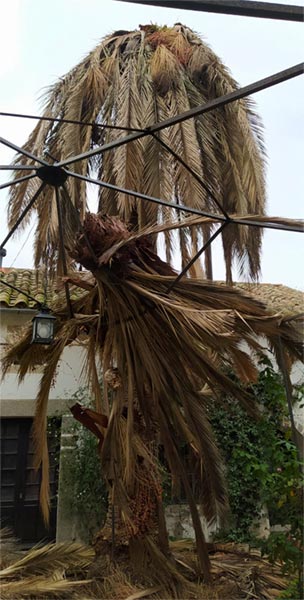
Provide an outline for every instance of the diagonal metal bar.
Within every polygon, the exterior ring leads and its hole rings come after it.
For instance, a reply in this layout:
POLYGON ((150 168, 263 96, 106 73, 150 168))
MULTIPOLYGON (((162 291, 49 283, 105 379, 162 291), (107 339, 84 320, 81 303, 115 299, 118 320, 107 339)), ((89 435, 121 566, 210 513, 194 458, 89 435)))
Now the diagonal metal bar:
POLYGON ((27 297, 33 301, 40 307, 44 306, 44 304, 39 301, 35 298, 26 292, 25 292, 19 288, 5 281, 4 281, 2 277, 0 277, 0 284, 4 285, 23 295, 27 297))
POLYGON ((242 16, 271 19, 303 22, 304 16, 303 6, 280 4, 250 0, 120 0, 120 1, 146 5, 152 5, 169 8, 189 10, 242 16))
POLYGON ((31 170, 31 171, 35 170, 35 168, 34 166, 24 165, 20 165, 16 164, 18 165, 0 165, 0 170, 31 170))
POLYGON ((71 176, 96 185, 117 191, 136 198, 146 200, 160 205, 169 207, 181 211, 201 216, 212 219, 215 222, 226 222, 262 228, 298 232, 302 232, 304 231, 297 226, 287 225, 271 222, 263 222, 242 218, 239 219, 230 217, 228 214, 228 219, 224 216, 217 214, 210 213, 184 205, 166 201, 158 198, 127 189, 105 182, 93 179, 89 177, 75 173, 66 169, 67 174, 71 176))
POLYGON ((301 448, 298 442, 297 428, 296 427, 293 410, 293 388, 288 368, 285 354, 282 343, 280 334, 277 338, 278 352, 278 363, 282 373, 286 396, 288 408, 289 415, 291 426, 292 440, 295 446, 297 453, 297 457, 300 463, 301 452, 301 448))
MULTIPOLYGON (((55 186, 55 191, 57 214, 58 218, 59 236, 59 240, 60 250, 63 268, 63 272, 66 277, 68 276, 65 248, 64 245, 64 238, 63 223, 62 212, 60 203, 60 199, 59 190, 58 186, 55 186)), ((64 283, 66 299, 70 318, 74 317, 73 309, 70 295, 69 286, 68 282, 66 280, 64 283)))
POLYGON ((209 187, 203 180, 184 160, 165 142, 157 135, 154 133, 150 134, 179 162, 184 166, 205 190, 216 205, 226 218, 226 220, 230 218, 228 214, 218 200, 209 187))
POLYGON ((78 221, 80 229, 83 235, 86 242, 88 248, 94 261, 95 261, 97 265, 98 259, 90 242, 82 223, 78 212, 77 209, 72 202, 70 196, 66 187, 64 183, 63 187, 65 194, 72 209, 78 221))
POLYGON ((135 132, 117 140, 108 143, 89 151, 64 160, 55 165, 63 167, 91 157, 118 147, 152 133, 156 132, 193 117, 199 116, 247 96, 258 92, 303 74, 304 62, 270 76, 257 81, 251 84, 220 97, 214 99, 204 104, 189 110, 185 112, 155 124, 151 126, 142 132, 135 132))
POLYGON ((23 219, 31 208, 38 197, 46 185, 46 183, 42 182, 42 183, 27 206, 25 208, 18 219, 17 220, 15 224, 9 232, 5 239, 3 241, 0 246, 0 248, 3 248, 11 237, 22 221, 23 219))
POLYGON ((0 137, 0 143, 7 146, 16 151, 16 152, 28 157, 44 166, 49 166, 47 162, 37 157, 26 150, 10 142, 4 138, 0 137))
POLYGON ((88 126, 101 128, 108 129, 120 130, 125 131, 145 131, 139 128, 125 127, 122 126, 105 124, 93 122, 89 122, 70 119, 52 117, 48 117, 35 115, 16 113, 4 112, 0 112, 0 116, 21 118, 32 119, 42 121, 65 123, 73 124, 83 126, 88 126))
POLYGON ((170 285, 167 289, 166 292, 168 295, 174 287, 187 272, 196 261, 201 255, 211 244, 224 229, 226 227, 229 225, 230 221, 227 221, 221 225, 217 230, 207 241, 202 247, 195 255, 187 264, 182 270, 176 278, 170 285))
MULTIPOLYGON (((293 225, 282 224, 273 222, 264 222, 252 220, 244 218, 231 218, 230 223, 262 228, 276 230, 288 231, 300 233, 304 233, 303 227, 300 228, 298 225, 293 226, 293 225)), ((213 216, 216 218, 218 217, 215 215, 213 216)))
POLYGON ((101 187, 114 190, 136 198, 149 201, 160 205, 165 206, 179 210, 206 217, 221 221, 225 221, 226 217, 220 215, 216 215, 209 213, 180 204, 170 202, 148 195, 111 184, 110 183, 94 179, 65 169, 66 172, 71 176, 84 181, 95 184, 101 187))
POLYGON ((31 179, 35 177, 36 177, 36 173, 28 175, 9 181, 11 182, 9 182, 0 185, 0 189, 2 189, 16 185, 20 183, 31 179))

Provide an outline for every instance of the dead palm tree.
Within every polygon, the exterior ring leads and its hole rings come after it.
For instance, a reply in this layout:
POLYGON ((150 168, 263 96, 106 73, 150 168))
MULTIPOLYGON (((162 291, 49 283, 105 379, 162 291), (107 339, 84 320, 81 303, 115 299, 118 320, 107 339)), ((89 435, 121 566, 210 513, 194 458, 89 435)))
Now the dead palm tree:
POLYGON ((251 351, 261 350, 258 337, 264 336, 276 352, 280 340, 290 361, 301 358, 300 334, 296 322, 269 313, 262 304, 232 288, 197 279, 179 280, 168 295, 168 288, 177 276, 169 265, 158 258, 148 233, 153 235, 167 226, 153 227, 142 233, 133 233, 117 218, 88 213, 74 243, 69 249, 70 256, 89 271, 69 281, 85 290, 72 304, 73 318, 64 302, 59 301, 54 313, 57 318, 57 332, 52 346, 31 345, 31 330, 27 331, 22 340, 9 351, 4 359, 4 374, 12 363, 18 362, 20 380, 35 366, 38 355, 45 365, 36 404, 35 433, 37 466, 42 465, 41 505, 47 520, 49 507, 46 420, 49 391, 63 350, 81 335, 86 337, 85 373, 95 395, 99 430, 102 470, 113 495, 113 500, 122 513, 129 543, 135 562, 175 593, 184 581, 169 553, 160 494, 157 462, 148 445, 149 438, 162 443, 173 478, 181 478, 187 495, 195 531, 200 570, 208 580, 209 561, 198 512, 183 462, 178 450, 180 441, 186 442, 197 467, 197 480, 201 493, 200 502, 207 520, 223 515, 228 508, 221 459, 214 441, 208 418, 208 408, 211 395, 214 402, 221 402, 222 392, 233 394, 252 413, 257 414, 251 396, 227 376, 226 368, 231 367, 245 384, 254 379, 257 374, 251 351), (115 368, 121 384, 116 387, 107 421, 99 414, 105 412, 98 382, 99 372, 115 368), (155 538, 155 515, 157 511, 157 525, 155 538))
MULTIPOLYGON (((23 148, 31 153, 58 161, 88 151, 92 146, 109 143, 123 134, 120 128, 143 129, 236 89, 237 85, 226 67, 202 39, 184 25, 177 23, 174 27, 140 26, 136 31, 117 31, 105 37, 87 57, 48 90, 43 117, 71 120, 67 122, 40 121, 23 148), (72 121, 91 122, 93 126, 77 125, 72 121)), ((81 175, 97 174, 98 179, 127 190, 134 190, 191 207, 219 212, 214 199, 229 213, 264 215, 265 204, 263 146, 260 122, 247 98, 203 115, 162 130, 158 134, 147 136, 74 165, 74 171, 81 175), (189 172, 179 159, 188 165, 196 177, 189 172)), ((108 215, 118 215, 138 228, 172 219, 173 209, 137 200, 112 188, 99 188, 99 210, 108 215)), ((261 229, 232 225, 221 232, 228 283, 232 280, 232 264, 234 257, 238 260, 240 268, 256 279, 260 269, 261 229)), ((52 257, 57 258, 58 228, 54 188, 47 186, 35 203, 39 222, 36 234, 36 267, 44 260, 47 246, 52 257)), ((186 264, 201 240, 207 241, 214 226, 209 224, 187 230, 180 229, 178 235, 182 266, 186 264)), ((10 189, 9 225, 13 226, 38 186, 32 179, 10 189)), ((71 177, 66 184, 72 202, 83 220, 87 202, 86 183, 71 177)), ((165 237, 167 262, 172 261, 173 237, 167 230, 165 237)), ((68 207, 64 202, 66 234, 73 233, 74 225, 68 207)), ((205 254, 205 275, 212 280, 212 263, 210 247, 205 254)), ((28 166, 35 163, 24 155, 18 163, 28 166)))

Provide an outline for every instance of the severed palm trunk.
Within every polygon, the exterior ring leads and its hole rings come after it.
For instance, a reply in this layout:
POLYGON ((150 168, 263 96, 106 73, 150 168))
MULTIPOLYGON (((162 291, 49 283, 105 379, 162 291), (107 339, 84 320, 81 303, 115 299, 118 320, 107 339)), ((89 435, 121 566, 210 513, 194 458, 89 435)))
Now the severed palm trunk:
MULTIPOLYGON (((94 544, 97 555, 109 550, 114 560, 125 550, 129 553, 130 564, 133 569, 168 583, 168 572, 175 585, 183 581, 170 555, 162 498, 161 476, 158 458, 158 436, 155 427, 147 428, 139 411, 139 403, 134 393, 132 400, 133 422, 133 436, 129 441, 127 434, 128 422, 128 403, 125 402, 121 417, 116 419, 112 432, 117 431, 115 442, 111 446, 115 445, 115 451, 109 456, 106 448, 101 447, 101 459, 102 471, 108 483, 109 489, 109 505, 105 524, 95 539, 94 544)), ((105 380, 112 389, 112 401, 114 409, 123 390, 123 384, 117 368, 106 370, 105 380)), ((208 571, 209 562, 206 552, 206 578, 208 571)), ((147 396, 144 401, 152 401, 147 396)), ((113 412, 109 424, 110 431, 113 412)))
MULTIPOLYGON (((110 554, 113 558, 128 549, 132 565, 139 571, 151 571, 155 549, 162 558, 164 569, 169 556, 169 547, 162 501, 161 475, 159 466, 158 455, 157 433, 155 426, 149 430, 145 427, 143 419, 138 410, 138 403, 134 393, 133 402, 135 407, 134 414, 134 435, 130 443, 134 461, 132 467, 132 479, 126 479, 127 460, 126 435, 127 422, 126 417, 128 410, 126 401, 122 414, 117 420, 116 426, 120 431, 115 444, 115 456, 113 461, 103 454, 103 446, 109 423, 107 416, 76 404, 71 409, 73 416, 95 435, 99 439, 98 450, 101 455, 102 474, 108 485, 108 509, 105 522, 100 532, 95 536, 94 545, 97 555, 110 554)), ((117 400, 116 396, 122 392, 122 381, 117 368, 110 368, 104 375, 104 382, 111 391, 112 402, 114 406, 117 400)), ((145 400, 151 402, 151 397, 145 400)))

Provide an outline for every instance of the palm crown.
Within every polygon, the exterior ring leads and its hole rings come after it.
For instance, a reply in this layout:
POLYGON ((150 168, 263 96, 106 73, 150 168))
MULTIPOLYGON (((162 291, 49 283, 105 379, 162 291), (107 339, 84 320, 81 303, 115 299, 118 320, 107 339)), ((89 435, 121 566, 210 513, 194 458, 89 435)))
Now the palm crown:
MULTIPOLYGON (((86 58, 50 88, 46 94, 44 116, 94 123, 95 127, 73 123, 40 121, 30 136, 24 148, 37 156, 50 156, 59 161, 89 150, 92 146, 113 141, 122 135, 121 128, 144 128, 237 89, 237 85, 222 62, 199 36, 181 23, 173 27, 141 26, 135 31, 117 31, 103 39, 86 58)), ((261 125, 249 99, 243 99, 229 105, 162 130, 156 135, 147 136, 73 165, 74 171, 82 175, 97 174, 98 178, 119 187, 140 192, 188 206, 215 212, 219 210, 212 198, 216 198, 227 213, 264 215, 265 191, 261 125), (179 157, 203 180, 204 186, 178 161, 179 157)), ((237 258, 241 270, 256 278, 260 269, 261 229, 232 225, 222 231, 222 237, 227 281, 232 282, 232 259, 237 258)), ((113 189, 99 188, 99 210, 108 215, 116 215, 138 227, 170 220, 174 209, 136 200, 129 195, 113 189)), ((48 186, 36 201, 39 224, 36 235, 36 266, 45 258, 46 246, 54 257, 58 246, 58 227, 54 189, 48 186)), ((197 249, 198 243, 209 239, 212 225, 179 230, 178 238, 183 267, 197 249)), ((11 189, 9 208, 9 225, 13 225, 37 188, 36 183, 26 181, 11 189)), ((83 219, 87 203, 87 190, 85 182, 71 178, 66 182, 66 191, 83 219)), ((172 260, 173 240, 170 232, 165 232, 166 260, 172 260)), ((211 249, 205 255, 205 275, 212 279, 211 249)), ((32 164, 31 159, 22 156, 21 164, 32 164)), ((66 224, 70 219, 66 202, 66 224)))

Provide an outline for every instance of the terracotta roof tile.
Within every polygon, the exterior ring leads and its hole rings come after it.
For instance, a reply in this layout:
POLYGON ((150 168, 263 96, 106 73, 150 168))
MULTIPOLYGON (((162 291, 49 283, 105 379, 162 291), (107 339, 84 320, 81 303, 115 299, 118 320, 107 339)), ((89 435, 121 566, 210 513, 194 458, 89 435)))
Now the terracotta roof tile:
POLYGON ((44 274, 35 270, 25 269, 18 269, 0 268, 0 306, 10 308, 26 308, 35 309, 39 307, 39 303, 45 303, 44 291, 45 283, 44 274), (35 302, 26 296, 4 285, 1 285, 1 279, 36 298, 37 302, 35 302))
MULTIPOLYGON (((302 292, 280 284, 270 284, 236 283, 235 287, 251 295, 264 302, 271 311, 280 313, 284 315, 289 315, 298 314, 304 311, 304 293, 302 292)), ((0 271, 0 283, 2 278, 6 281, 26 292, 37 299, 38 303, 44 303, 44 297, 45 277, 44 272, 27 269, 10 269, 2 268, 0 271)), ((0 306, 8 308, 38 308, 39 305, 20 293, 0 284, 0 306)), ((50 304, 52 294, 49 294, 47 300, 50 304)), ((73 291, 72 298, 79 294, 73 291)))
POLYGON ((235 287, 253 296, 257 299, 265 303, 272 312, 280 313, 286 316, 296 315, 304 312, 304 293, 300 291, 281 284, 274 284, 262 283, 258 284, 254 283, 236 283, 235 287))

